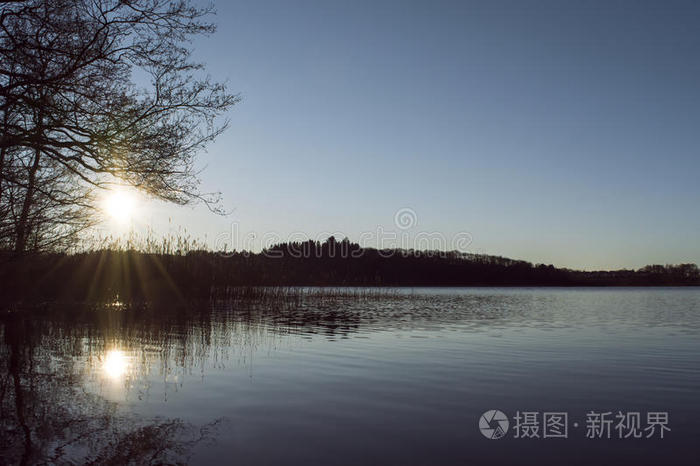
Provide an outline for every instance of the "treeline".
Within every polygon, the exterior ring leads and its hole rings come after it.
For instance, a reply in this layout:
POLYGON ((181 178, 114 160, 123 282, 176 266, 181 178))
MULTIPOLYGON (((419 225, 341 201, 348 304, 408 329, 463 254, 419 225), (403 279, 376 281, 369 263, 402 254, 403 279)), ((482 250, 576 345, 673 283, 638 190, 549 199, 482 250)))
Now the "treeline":
POLYGON ((331 238, 324 242, 287 243, 278 245, 258 253, 236 252, 226 254, 207 251, 175 251, 171 254, 150 253, 133 250, 104 250, 73 254, 41 254, 20 256, 7 252, 0 259, 0 298, 6 301, 59 299, 82 301, 153 299, 173 298, 178 299, 224 297, 232 288, 264 286, 603 286, 700 286, 700 272, 696 264, 667 265, 652 265, 636 270, 596 271, 578 271, 495 256, 433 251, 381 250, 361 247, 346 240, 340 241, 331 238))

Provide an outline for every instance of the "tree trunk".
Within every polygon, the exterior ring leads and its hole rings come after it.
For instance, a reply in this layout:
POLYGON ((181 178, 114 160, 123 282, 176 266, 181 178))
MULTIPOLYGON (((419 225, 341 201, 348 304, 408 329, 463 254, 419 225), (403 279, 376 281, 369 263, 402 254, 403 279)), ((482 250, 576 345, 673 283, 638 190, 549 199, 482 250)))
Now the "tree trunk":
MULTIPOLYGON (((4 170, 6 149, 4 146, 0 148, 0 209, 2 208, 2 203, 3 183, 5 174, 4 170)), ((4 219, 0 216, 0 221, 4 219)), ((1 216, 2 210, 0 210, 1 216)))
POLYGON ((36 183, 36 176, 39 166, 41 151, 36 149, 33 163, 30 169, 27 184, 27 189, 22 208, 16 229, 15 253, 21 253, 25 252, 27 240, 29 236, 29 214, 32 206, 36 183))

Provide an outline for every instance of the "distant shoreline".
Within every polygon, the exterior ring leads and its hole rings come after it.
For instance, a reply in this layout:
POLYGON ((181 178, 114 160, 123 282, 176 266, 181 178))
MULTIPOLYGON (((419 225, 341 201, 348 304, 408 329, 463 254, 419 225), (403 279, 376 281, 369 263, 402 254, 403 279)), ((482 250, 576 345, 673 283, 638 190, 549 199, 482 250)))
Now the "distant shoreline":
POLYGON ((696 264, 652 265, 635 270, 597 271, 578 271, 495 256, 433 251, 375 250, 345 241, 339 242, 332 238, 323 243, 313 242, 280 244, 259 253, 238 252, 220 253, 200 250, 156 252, 129 250, 102 250, 72 254, 58 253, 41 253, 18 256, 8 252, 0 254, 0 301, 65 299, 73 301, 106 301, 117 298, 127 300, 147 299, 151 300, 215 298, 226 295, 226 291, 235 288, 272 287, 448 288, 453 287, 554 287, 691 287, 700 286, 700 271, 696 264))

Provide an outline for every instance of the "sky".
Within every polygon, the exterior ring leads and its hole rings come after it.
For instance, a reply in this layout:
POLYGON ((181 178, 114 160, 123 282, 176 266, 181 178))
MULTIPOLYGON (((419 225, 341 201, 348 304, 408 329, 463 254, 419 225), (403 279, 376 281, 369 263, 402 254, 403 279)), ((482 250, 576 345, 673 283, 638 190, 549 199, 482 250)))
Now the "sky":
POLYGON ((587 1, 351 1, 217 1, 216 35, 194 41, 194 58, 207 64, 207 72, 243 98, 227 115, 231 127, 199 158, 203 191, 221 191, 229 216, 216 216, 202 206, 175 207, 152 201, 141 205, 137 223, 162 231, 182 229, 216 247, 259 248, 271 242, 336 235, 370 246, 422 246, 418 238, 432 237, 433 245, 582 269, 636 268, 651 263, 700 262, 700 196, 698 144, 700 124, 700 2, 587 1))

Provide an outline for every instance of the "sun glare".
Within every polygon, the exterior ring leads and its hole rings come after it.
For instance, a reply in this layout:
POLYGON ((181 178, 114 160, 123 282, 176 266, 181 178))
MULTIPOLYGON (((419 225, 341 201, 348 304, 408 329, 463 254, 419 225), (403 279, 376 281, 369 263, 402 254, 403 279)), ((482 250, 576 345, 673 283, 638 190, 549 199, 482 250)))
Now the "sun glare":
POLYGON ((103 370, 108 377, 115 380, 120 378, 126 371, 128 367, 128 362, 126 357, 122 351, 118 350, 111 350, 106 353, 103 364, 103 370))
POLYGON ((104 208, 105 212, 113 219, 119 222, 126 222, 132 218, 135 203, 133 195, 123 190, 117 190, 108 194, 106 198, 105 197, 104 208))

